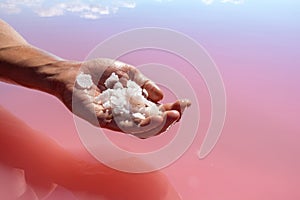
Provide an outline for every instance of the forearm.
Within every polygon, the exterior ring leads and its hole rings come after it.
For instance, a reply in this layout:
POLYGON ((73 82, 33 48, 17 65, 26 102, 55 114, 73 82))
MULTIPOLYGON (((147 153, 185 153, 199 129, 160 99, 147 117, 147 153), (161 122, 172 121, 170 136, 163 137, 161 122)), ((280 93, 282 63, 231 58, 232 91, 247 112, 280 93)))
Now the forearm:
POLYGON ((17 33, 13 28, 6 23, 0 20, 0 81, 3 81, 20 85, 34 89, 37 89, 58 96, 60 88, 63 88, 62 83, 62 75, 62 71, 66 71, 73 66, 76 66, 75 62, 68 62, 66 65, 66 61, 63 60, 39 49, 27 43, 24 38, 17 33))
POLYGON ((57 85, 56 77, 59 69, 58 65, 60 61, 57 59, 45 53, 40 50, 29 45, 20 45, 22 46, 17 46, 2 48, 0 48, 0 79, 6 82, 18 84, 23 86, 48 92, 53 94, 57 85))
MULTIPOLYGON (((59 97, 64 92, 62 91, 65 87, 65 81, 69 73, 74 73, 80 65, 80 62, 72 61, 68 61, 57 58, 41 50, 29 45, 24 45, 22 46, 17 46, 8 48, 0 49, 0 81, 3 81, 16 84, 30 88, 39 90, 59 97)), ((73 77, 73 75, 68 76, 73 77)), ((68 80, 71 82, 73 80, 68 80)))

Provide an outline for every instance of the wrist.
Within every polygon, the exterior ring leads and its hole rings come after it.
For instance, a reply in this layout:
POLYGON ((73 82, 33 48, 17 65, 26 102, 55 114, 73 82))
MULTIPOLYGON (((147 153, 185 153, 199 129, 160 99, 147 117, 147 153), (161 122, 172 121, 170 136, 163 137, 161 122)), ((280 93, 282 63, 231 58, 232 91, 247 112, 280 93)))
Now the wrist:
POLYGON ((75 80, 78 72, 81 65, 81 62, 75 61, 61 60, 63 61, 59 61, 40 67, 39 72, 45 75, 45 87, 41 90, 55 96, 62 100, 66 94, 66 93, 71 92, 73 88, 76 80, 75 80))

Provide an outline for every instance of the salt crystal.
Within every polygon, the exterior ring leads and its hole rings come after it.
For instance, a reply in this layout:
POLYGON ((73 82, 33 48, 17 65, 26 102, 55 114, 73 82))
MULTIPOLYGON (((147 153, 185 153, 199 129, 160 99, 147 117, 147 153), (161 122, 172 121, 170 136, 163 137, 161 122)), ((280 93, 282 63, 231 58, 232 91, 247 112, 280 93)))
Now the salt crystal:
MULTIPOLYGON (((129 79, 124 87, 119 78, 115 73, 112 73, 108 79, 104 83, 107 89, 101 92, 94 100, 97 103, 103 104, 104 112, 108 112, 110 109, 114 117, 115 121, 122 127, 133 127, 135 119, 140 119, 142 120, 148 117, 162 115, 162 112, 156 104, 146 99, 148 95, 147 90, 143 89, 135 82, 129 79)), ((77 76, 76 81, 77 85, 81 88, 87 93, 93 84, 91 75, 82 73, 77 76)))
POLYGON ((111 107, 110 101, 106 101, 101 105, 106 109, 111 107))
POLYGON ((119 79, 117 75, 113 72, 107 80, 106 80, 104 84, 106 87, 107 88, 113 88, 115 84, 115 83, 119 82, 119 79))
POLYGON ((133 125, 134 119, 145 119, 145 118, 157 115, 163 115, 159 108, 156 104, 146 99, 145 96, 147 97, 148 95, 147 91, 142 89, 137 83, 131 80, 128 80, 125 87, 121 84, 119 77, 113 72, 110 77, 105 81, 105 85, 107 89, 103 91, 97 98, 96 96, 96 101, 101 101, 104 108, 110 108, 114 116, 115 120, 122 126, 128 127, 133 125))
POLYGON ((139 85, 133 81, 129 80, 127 82, 127 88, 140 89, 141 89, 139 85))
POLYGON ((120 125, 125 127, 129 127, 133 126, 133 121, 125 120, 124 121, 120 121, 120 125))
POLYGON ((133 117, 140 119, 145 119, 145 116, 143 114, 139 113, 133 113, 133 115, 132 113, 133 117))
POLYGON ((148 93, 146 89, 144 89, 142 90, 144 95, 145 95, 146 99, 148 97, 148 93))
POLYGON ((120 82, 116 82, 113 87, 113 89, 122 89, 123 87, 123 86, 120 82))
POLYGON ((80 73, 76 78, 76 82, 79 87, 83 89, 90 89, 93 84, 93 83, 91 75, 82 73, 80 73))

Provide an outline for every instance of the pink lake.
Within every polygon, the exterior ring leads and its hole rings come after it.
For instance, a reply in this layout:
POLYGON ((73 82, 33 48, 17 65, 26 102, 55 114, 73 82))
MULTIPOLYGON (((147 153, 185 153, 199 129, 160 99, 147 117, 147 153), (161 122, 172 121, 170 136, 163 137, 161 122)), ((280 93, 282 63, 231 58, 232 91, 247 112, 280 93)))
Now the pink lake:
MULTIPOLYGON (((0 3, 0 17, 11 25, 31 43, 40 48, 66 59, 83 60, 100 43, 111 36, 134 28, 155 27, 171 29, 185 34, 203 46, 216 64, 223 80, 226 94, 226 117, 221 136, 211 152, 203 159, 198 159, 198 153, 210 123, 211 111, 210 95, 202 77, 197 75, 191 66, 182 59, 171 54, 147 49, 123 56, 121 60, 136 65, 147 63, 161 63, 177 70, 189 83, 196 94, 201 115, 198 128, 196 136, 191 145, 179 159, 160 170, 183 200, 210 200, 229 199, 233 200, 300 199, 300 126, 299 122, 300 116, 300 67, 299 54, 300 50, 299 1, 275 1, 261 2, 257 0, 251 1, 189 1, 189 3, 182 1, 112 1, 108 3, 104 1, 82 1, 77 5, 86 6, 85 11, 72 11, 71 6, 66 0, 61 3, 46 1, 21 3, 4 1, 0 3), (102 9, 102 12, 92 9, 93 6, 102 9)), ((71 113, 55 98, 43 93, 0 82, 0 105, 35 129, 52 138, 74 155, 96 162, 86 150, 80 139, 71 113)), ((153 151, 164 146, 174 137, 179 127, 187 120, 193 120, 192 112, 187 110, 185 118, 164 135, 145 140, 141 140, 111 132, 105 133, 113 142, 122 148, 137 152, 153 151)), ((78 199, 71 192, 62 187, 57 187, 45 200, 69 200, 78 199)), ((176 91, 169 91, 167 87, 162 87, 166 94, 166 101, 175 99, 176 91)), ((4 172, 0 174, 0 179, 4 180, 6 176, 4 172)))

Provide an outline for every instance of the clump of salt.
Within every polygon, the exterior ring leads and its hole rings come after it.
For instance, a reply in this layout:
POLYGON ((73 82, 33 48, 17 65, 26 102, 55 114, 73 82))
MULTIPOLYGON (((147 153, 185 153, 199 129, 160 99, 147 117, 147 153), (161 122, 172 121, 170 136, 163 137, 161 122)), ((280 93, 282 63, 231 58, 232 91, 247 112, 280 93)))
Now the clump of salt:
POLYGON ((80 88, 85 89, 90 89, 92 87, 93 83, 91 75, 82 73, 80 73, 76 78, 76 83, 80 88))
POLYGON ((104 83, 107 89, 103 91, 100 95, 95 98, 95 102, 96 101, 101 103, 105 109, 111 109, 113 116, 118 118, 119 125, 124 126, 132 126, 135 119, 144 119, 151 116, 163 115, 159 108, 156 104, 146 99, 143 93, 147 96, 147 93, 135 82, 131 80, 127 80, 126 86, 123 86, 118 77, 115 73, 112 73, 110 77, 104 83))

